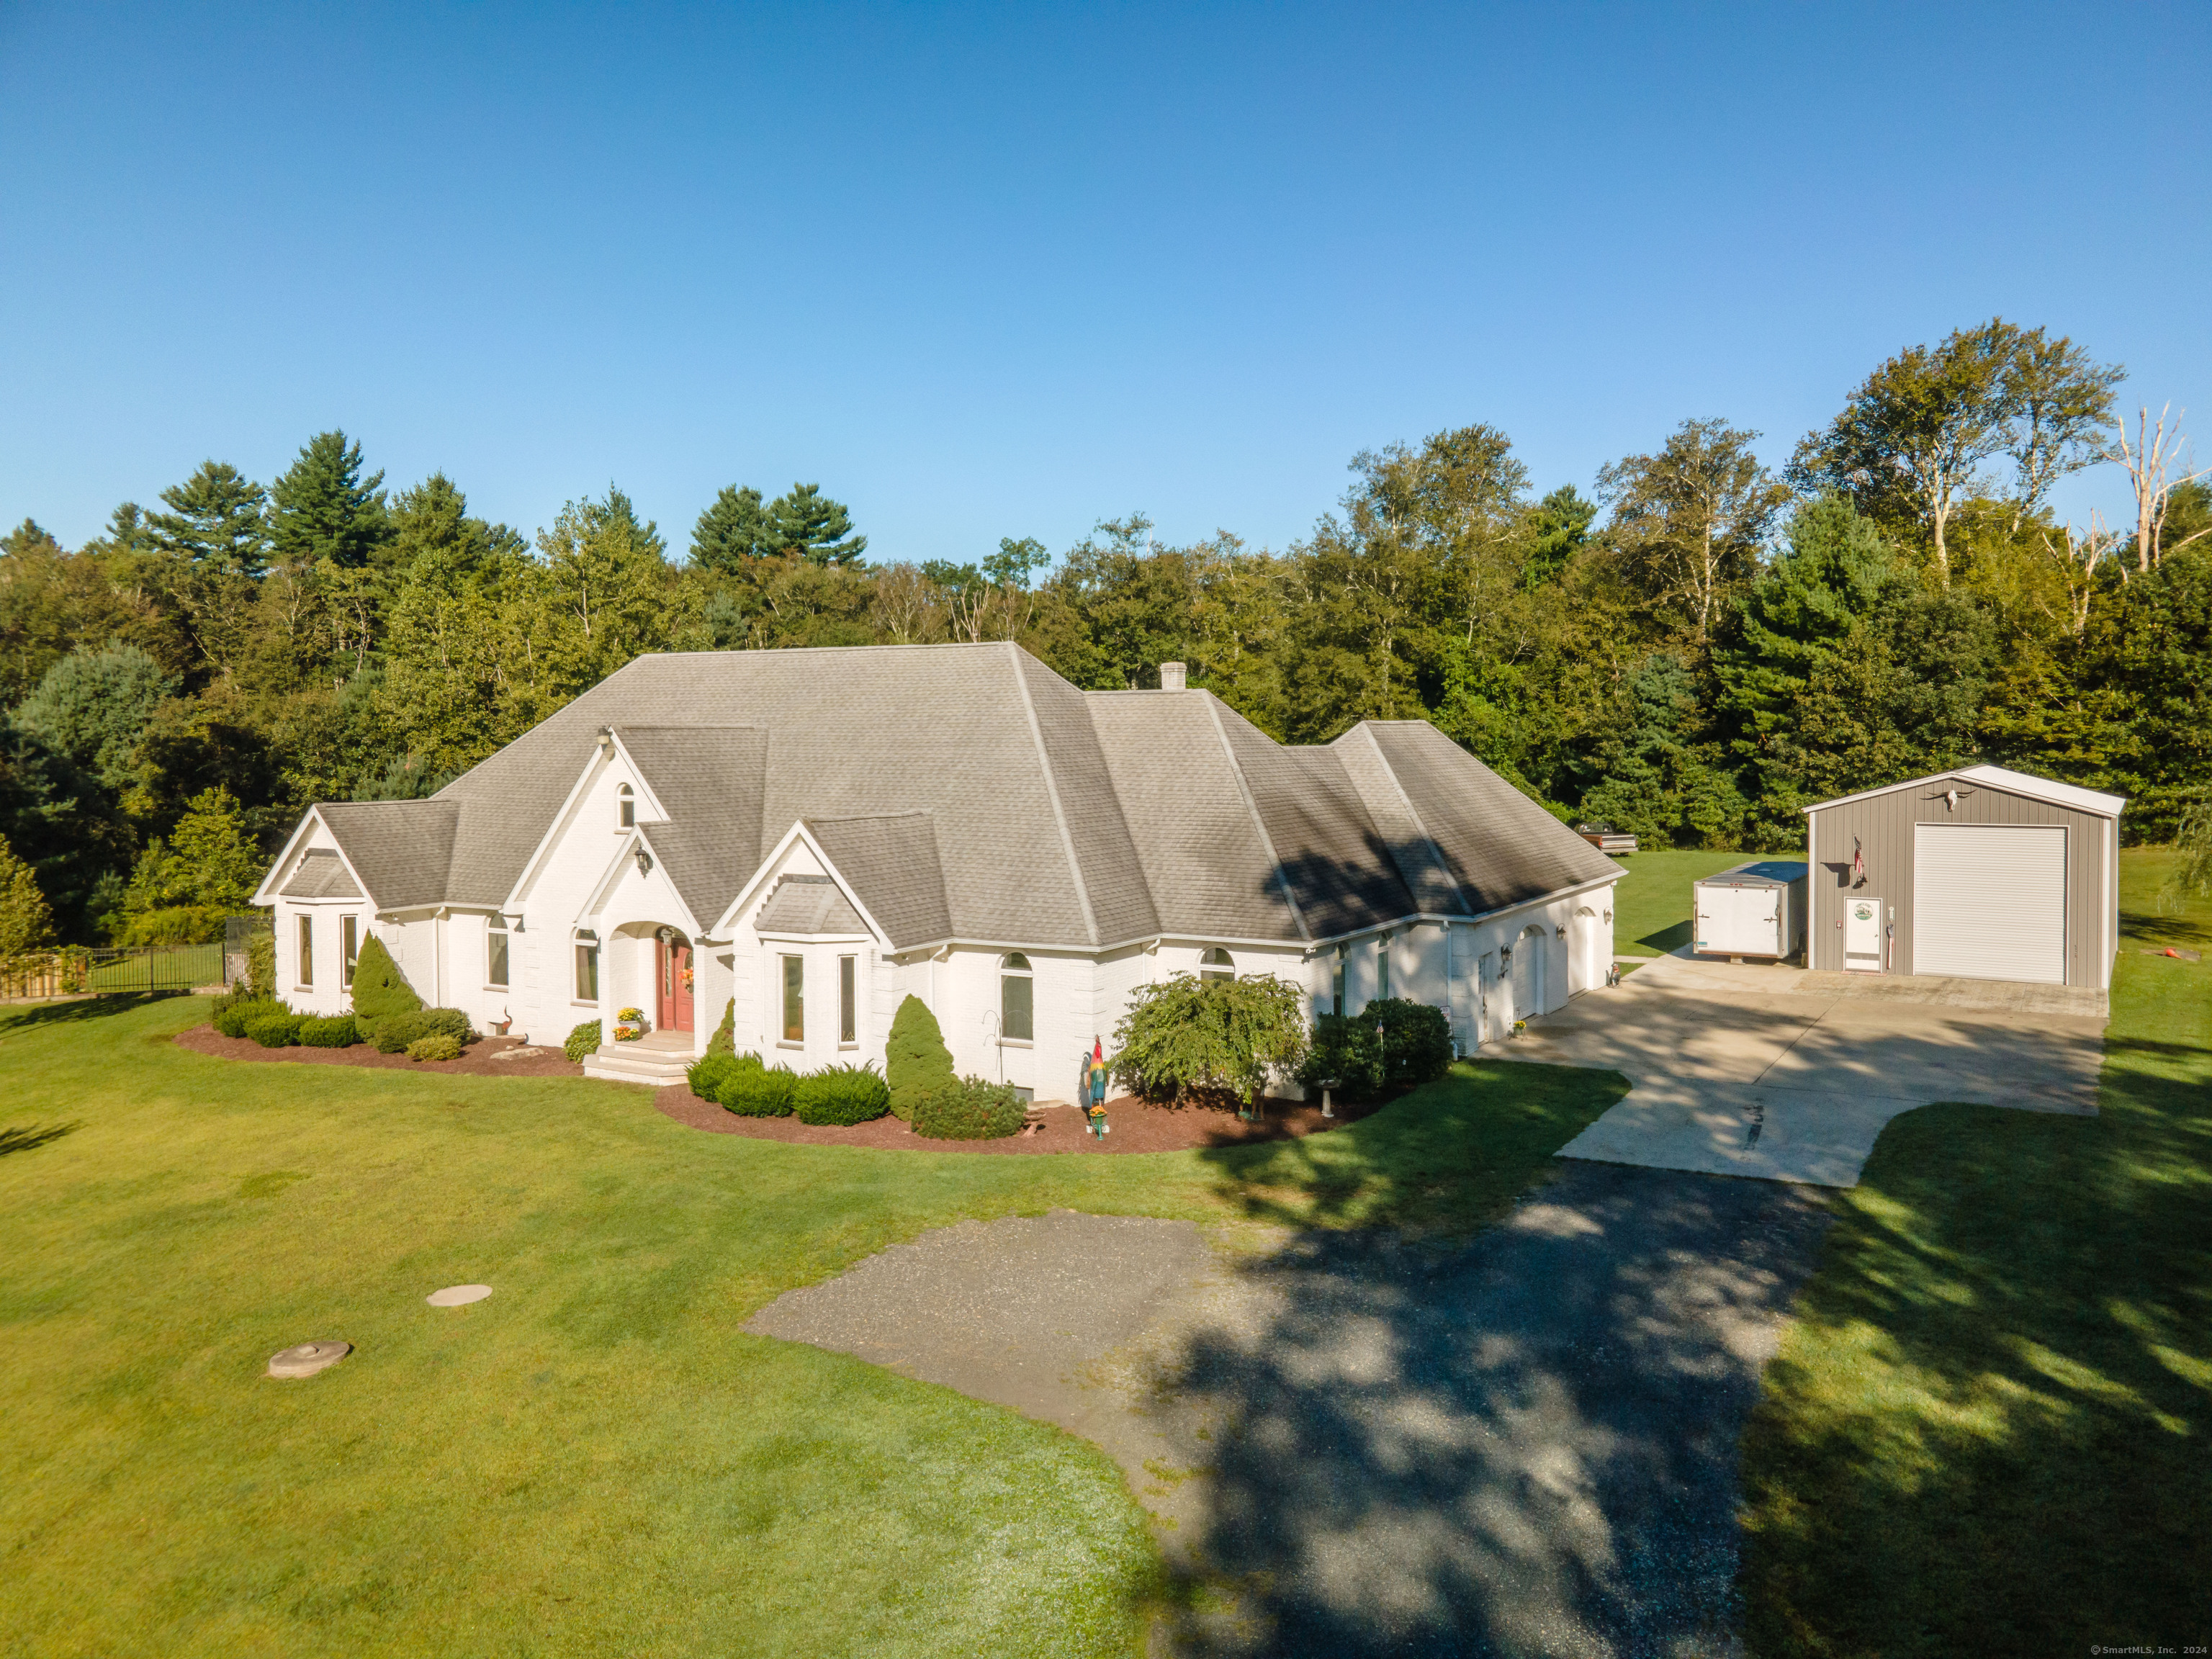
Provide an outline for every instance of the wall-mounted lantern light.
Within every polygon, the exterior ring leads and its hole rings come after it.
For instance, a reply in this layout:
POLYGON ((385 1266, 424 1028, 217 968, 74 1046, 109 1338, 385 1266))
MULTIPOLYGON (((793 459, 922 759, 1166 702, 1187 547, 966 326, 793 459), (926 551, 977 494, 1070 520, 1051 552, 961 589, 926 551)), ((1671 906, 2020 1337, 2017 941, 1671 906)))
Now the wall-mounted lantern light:
POLYGON ((1555 939, 1564 940, 1565 934, 1565 929, 1564 924, 1555 925, 1555 939))
POLYGON ((648 874, 653 866, 653 861, 648 851, 641 846, 636 851, 635 855, 636 865, 641 875, 648 874))

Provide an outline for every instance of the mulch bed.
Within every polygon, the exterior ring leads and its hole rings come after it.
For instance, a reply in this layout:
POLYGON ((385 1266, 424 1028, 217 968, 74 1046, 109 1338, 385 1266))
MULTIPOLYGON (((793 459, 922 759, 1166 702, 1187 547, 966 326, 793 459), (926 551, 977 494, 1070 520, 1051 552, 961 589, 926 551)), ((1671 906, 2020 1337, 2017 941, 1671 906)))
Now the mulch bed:
POLYGON ((469 1045, 459 1059, 449 1061, 411 1061, 403 1054, 384 1054, 365 1043, 336 1050, 298 1046, 275 1049, 264 1048, 249 1038, 228 1038, 209 1025, 198 1025, 176 1036, 176 1045, 198 1053, 237 1060, 413 1070, 443 1074, 540 1077, 582 1077, 582 1066, 568 1060, 560 1048, 532 1047, 514 1038, 486 1036, 469 1045), (512 1053, 514 1059, 497 1058, 512 1053))
MULTIPOLYGON (((795 1143, 878 1149, 995 1154, 1157 1152, 1283 1140, 1341 1127, 1377 1110, 1382 1103, 1336 1106, 1334 1117, 1323 1119, 1318 1105, 1270 1098, 1262 1121, 1243 1122, 1232 1110, 1152 1105, 1127 1096, 1106 1103, 1110 1132, 1102 1141, 1088 1134, 1083 1113, 1071 1105, 1038 1108, 1039 1130, 989 1141, 937 1140, 916 1135, 905 1123, 890 1116, 853 1127, 810 1126, 792 1118, 741 1117, 676 1084, 654 1090, 653 1104, 664 1115, 696 1130, 795 1143)), ((227 1038, 206 1024, 179 1033, 173 1042, 190 1051, 234 1060, 414 1070, 427 1073, 520 1077, 582 1077, 581 1065, 569 1062, 557 1048, 532 1047, 513 1038, 485 1037, 468 1046, 460 1060, 412 1062, 403 1054, 384 1055, 365 1043, 338 1050, 308 1048, 264 1048, 248 1038, 227 1038)), ((628 1092, 635 1085, 610 1084, 628 1092)))
POLYGON ((744 1118, 693 1095, 686 1086, 675 1084, 656 1090, 654 1103, 664 1115, 694 1129, 789 1142, 878 1149, 1000 1154, 1049 1153, 1147 1153, 1288 1139, 1343 1127, 1379 1109, 1379 1105, 1336 1107, 1334 1118, 1322 1119, 1318 1105, 1270 1099, 1261 1121, 1245 1122, 1230 1110, 1154 1106, 1126 1096, 1106 1102, 1109 1133, 1102 1141, 1087 1133, 1083 1114, 1072 1105, 1038 1108, 1042 1127, 1036 1133, 981 1141, 939 1140, 918 1136, 906 1123, 890 1116, 853 1127, 809 1126, 791 1118, 744 1118))

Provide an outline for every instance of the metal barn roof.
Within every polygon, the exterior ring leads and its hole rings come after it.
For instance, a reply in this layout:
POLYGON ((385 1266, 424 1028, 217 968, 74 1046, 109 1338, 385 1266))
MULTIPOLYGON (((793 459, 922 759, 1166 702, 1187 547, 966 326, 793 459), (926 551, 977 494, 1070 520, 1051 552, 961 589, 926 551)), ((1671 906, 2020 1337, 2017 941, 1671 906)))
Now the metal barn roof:
POLYGON ((2001 790, 2067 808, 2117 819, 2124 807, 2126 799, 1988 764, 1978 764, 1910 780, 1811 805, 1801 810, 1806 814, 1903 790, 1954 780, 2001 790))

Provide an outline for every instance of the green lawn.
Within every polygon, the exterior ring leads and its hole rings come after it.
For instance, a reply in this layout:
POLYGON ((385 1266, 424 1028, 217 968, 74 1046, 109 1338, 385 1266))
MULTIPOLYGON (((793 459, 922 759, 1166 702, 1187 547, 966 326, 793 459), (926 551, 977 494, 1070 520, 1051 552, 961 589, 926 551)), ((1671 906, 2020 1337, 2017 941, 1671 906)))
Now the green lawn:
POLYGON ((86 1654, 1133 1654, 1160 1566, 1141 1511, 1103 1453, 1055 1429, 848 1358, 742 1334, 744 1319, 770 1298, 933 1226, 1066 1206, 1218 1224, 1384 1223, 1442 1232, 1476 1227, 1553 1170, 1549 1155, 1622 1093, 1612 1074, 1479 1062, 1352 1128, 1318 1139, 1216 1153, 1006 1158, 812 1148, 685 1130, 620 1085, 231 1063, 177 1050, 168 1036, 204 1017, 198 1000, 125 1000, 58 1005, 0 1022, 0 1648, 47 1656, 86 1654), (276 1382, 260 1374, 276 1348, 325 1335, 359 1345, 352 1358, 313 1381, 276 1382), (480 1279, 497 1293, 467 1310, 426 1308, 429 1290, 480 1279))
POLYGON ((1699 878, 1736 866, 1760 855, 1741 852, 1653 850, 1613 859, 1626 872, 1614 891, 1614 949, 1620 955, 1663 955, 1692 942, 1693 914, 1692 885, 1699 878))
POLYGON ((1964 1105, 1924 1107, 1895 1120, 1883 1133, 1856 1188, 1834 1195, 1839 1218, 1767 1382, 1745 1445, 1748 1546, 1741 1580, 1753 1655, 2064 1654, 2162 1643, 2170 1650, 2212 1639, 2212 966, 2141 955, 2145 945, 2212 950, 2212 904, 2166 918, 2153 908, 2164 854, 2123 854, 2124 953, 2116 975, 2099 1118, 2087 1121, 1964 1105))

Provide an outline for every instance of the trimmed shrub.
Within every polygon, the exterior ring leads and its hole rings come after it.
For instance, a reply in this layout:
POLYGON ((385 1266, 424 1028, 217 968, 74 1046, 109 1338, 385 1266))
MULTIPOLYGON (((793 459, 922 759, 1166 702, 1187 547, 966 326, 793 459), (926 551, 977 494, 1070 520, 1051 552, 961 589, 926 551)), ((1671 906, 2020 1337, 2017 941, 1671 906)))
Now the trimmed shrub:
POLYGON ((464 1046, 479 1039, 467 1014, 458 1008, 441 1007, 423 1009, 418 1016, 422 1022, 420 1035, 440 1034, 449 1036, 464 1046))
POLYGON ((603 1029, 601 1022, 596 1019, 580 1024, 574 1028, 564 1041, 563 1050, 567 1059, 573 1062, 580 1062, 588 1055, 597 1051, 601 1045, 603 1029))
POLYGON ((720 1102, 721 1089, 730 1078, 740 1072, 764 1070, 764 1064, 758 1054, 749 1052, 742 1054, 708 1054, 687 1069, 687 1080, 693 1093, 702 1099, 720 1102))
POLYGON ((902 1121, 913 1121, 915 1108, 922 1097, 956 1082, 951 1059, 933 1013, 917 997, 908 994, 897 1010, 887 1041, 885 1075, 889 1091, 889 1110, 902 1121))
POLYGON ((708 1040, 706 1052, 708 1056, 727 1056, 734 1054, 734 998, 727 1002, 722 1020, 708 1040))
POLYGON ((404 1053, 408 1045, 428 1033, 420 1018, 421 1010, 390 1015, 365 1024, 364 1035, 368 1042, 380 1053, 389 1054, 404 1053))
POLYGON ((993 1084, 974 1076, 942 1085, 924 1096, 916 1106, 913 1123, 917 1133, 933 1139, 970 1139, 1000 1138, 1016 1133, 1026 1121, 1027 1110, 1012 1085, 993 1084))
POLYGON ((384 945, 372 933, 361 942, 356 956, 351 993, 356 1024, 364 1039, 378 1045, 382 1052, 395 1053, 404 1047, 383 1048, 380 1041, 380 1029, 386 1020, 421 1011, 423 1000, 410 988, 384 945))
POLYGON ((794 1092, 794 1111, 800 1121, 808 1124, 850 1126, 881 1117, 890 1109, 889 1086, 870 1065, 831 1066, 799 1079, 794 1092))
POLYGON ((1379 1027, 1385 1082, 1388 1086, 1417 1086, 1444 1075, 1454 1058, 1448 1018, 1441 1008, 1403 999, 1370 1000, 1360 1018, 1369 1028, 1379 1027))
POLYGON ((404 1050, 407 1058, 413 1061, 445 1061, 459 1058, 463 1051, 462 1042, 448 1032, 434 1031, 419 1038, 408 1045, 404 1050))
POLYGON ((736 1115, 753 1116, 781 1116, 792 1114, 797 1077, 786 1066, 740 1066, 727 1076, 717 1097, 719 1103, 736 1115))
POLYGON ((1316 1018, 1310 1052, 1297 1074, 1299 1082, 1310 1091, 1330 1085, 1340 1097, 1348 1100, 1365 1100, 1382 1091, 1384 1078, 1382 1047, 1373 1023, 1354 1016, 1327 1015, 1316 1018))
POLYGON ((339 1049, 361 1042, 356 1019, 349 1015, 324 1018, 307 1018, 301 1022, 298 1041, 304 1046, 339 1049))
POLYGON ((276 1048, 297 1045, 302 1019, 299 1016, 283 1012, 258 1014, 246 1022, 245 1035, 264 1048, 276 1048))
POLYGON ((266 1016, 288 1012, 283 1005, 276 1000, 235 994, 216 1000, 211 1018, 213 1025, 222 1036, 241 1039, 247 1035, 246 1025, 249 1021, 266 1016))

